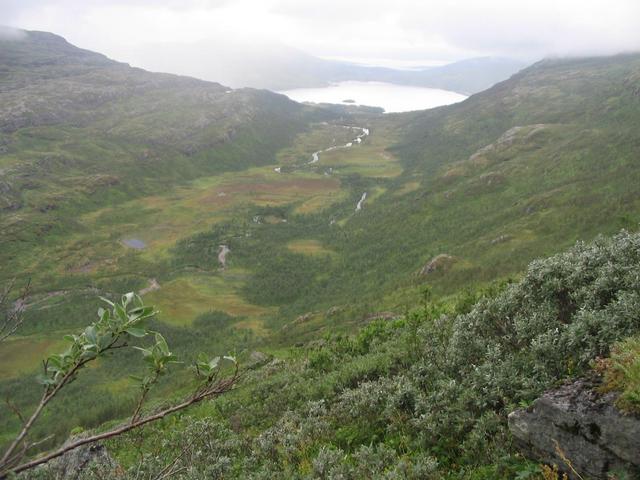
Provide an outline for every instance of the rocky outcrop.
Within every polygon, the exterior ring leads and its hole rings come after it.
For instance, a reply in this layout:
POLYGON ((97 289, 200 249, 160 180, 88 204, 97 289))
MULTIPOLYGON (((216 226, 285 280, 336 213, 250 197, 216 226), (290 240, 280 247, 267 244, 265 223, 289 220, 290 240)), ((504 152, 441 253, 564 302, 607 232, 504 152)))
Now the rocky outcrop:
MULTIPOLYGON (((79 480, 86 477, 89 471, 96 468, 107 478, 116 478, 120 476, 121 470, 120 466, 116 463, 102 444, 96 443, 97 444, 87 445, 73 450, 46 464, 41 468, 57 479, 64 480, 79 480)), ((69 439, 67 443, 78 440, 85 435, 80 435, 69 439)))
POLYGON ((440 272, 448 270, 456 261, 457 259, 451 255, 445 254, 439 254, 433 258, 423 266, 419 273, 422 277, 436 272, 440 272))
POLYGON ((640 418, 620 412, 614 405, 616 393, 601 394, 597 390, 598 380, 579 380, 547 392, 535 401, 529 408, 517 410, 511 413, 508 420, 509 428, 523 454, 532 459, 549 464, 555 464, 575 479, 567 462, 584 478, 607 479, 615 472, 624 472, 631 478, 640 478, 640 418))

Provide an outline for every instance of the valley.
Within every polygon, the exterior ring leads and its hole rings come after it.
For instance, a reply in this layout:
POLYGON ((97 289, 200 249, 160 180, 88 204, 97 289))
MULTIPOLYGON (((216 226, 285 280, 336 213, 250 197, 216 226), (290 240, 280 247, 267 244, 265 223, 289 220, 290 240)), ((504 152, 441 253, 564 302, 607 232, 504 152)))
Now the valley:
MULTIPOLYGON (((256 357, 268 359, 271 370, 248 370, 248 386, 233 396, 254 416, 227 437, 260 435, 314 405, 319 419, 326 415, 325 399, 341 422, 334 435, 308 433, 351 453, 370 443, 371 428, 402 455, 419 451, 404 429, 433 430, 442 443, 424 440, 434 454, 465 449, 477 417, 458 412, 461 426, 450 446, 428 417, 464 398, 454 389, 464 384, 476 412, 503 435, 509 402, 528 401, 555 378, 551 372, 589 365, 582 357, 540 367, 532 387, 520 379, 519 364, 531 369, 535 362, 482 326, 503 301, 526 317, 538 318, 525 293, 557 288, 537 280, 535 259, 554 255, 579 242, 575 255, 584 255, 584 242, 623 230, 636 231, 640 217, 640 172, 637 153, 640 118, 640 54, 541 61, 481 93, 453 105, 406 113, 387 113, 352 105, 302 105, 267 90, 237 89, 185 77, 146 72, 75 47, 55 35, 32 31, 26 43, 0 42, 0 66, 13 73, 0 78, 0 98, 5 101, 0 118, 0 283, 31 284, 26 299, 11 298, 13 308, 24 308, 24 325, 0 346, 0 394, 27 410, 36 402, 40 387, 33 381, 45 356, 64 348, 63 335, 79 331, 94 319, 100 296, 113 299, 131 290, 159 311, 148 327, 166 336, 179 359, 189 364, 200 349, 219 356, 231 353, 249 367, 256 357), (499 368, 484 358, 485 339, 492 356, 511 355, 515 366, 506 391, 490 392, 486 404, 473 388, 489 388, 476 370, 460 376, 471 363, 461 356, 468 341, 479 365, 494 375, 499 368), (345 413, 341 402, 350 395, 366 397, 359 412, 367 412, 366 398, 395 398, 400 406, 389 423, 399 430, 388 433, 382 423, 345 413), (411 407, 404 407, 403 389, 410 383, 411 407), (434 392, 427 407, 411 402, 434 392), (262 395, 274 400, 276 408, 256 401, 262 395), (467 314, 481 319, 469 327, 467 314), (443 390, 454 400, 436 396, 443 390)), ((95 363, 54 405, 35 434, 53 434, 40 450, 65 440, 70 431, 96 428, 125 416, 137 396, 134 380, 121 374, 138 374, 133 350, 95 363)), ((151 400, 157 403, 183 395, 190 379, 162 377, 151 400)), ((636 241, 625 233, 597 247, 602 263, 636 241)), ((4 409, 0 414, 0 445, 10 441, 21 420, 4 409)), ((216 419, 233 408, 227 401, 199 406, 200 418, 216 419)), ((318 444, 300 454, 304 460, 282 460, 283 467, 308 472, 318 444)), ((114 442, 125 466, 132 462, 130 450, 114 442)), ((546 325, 521 341, 530 349, 535 335, 547 336, 546 325)), ((567 266, 571 253, 546 261, 567 266)), ((455 470, 458 459, 445 453, 442 460, 455 470)), ((585 286, 561 269, 578 291, 585 286)), ((623 327, 609 338, 619 340, 623 327)))

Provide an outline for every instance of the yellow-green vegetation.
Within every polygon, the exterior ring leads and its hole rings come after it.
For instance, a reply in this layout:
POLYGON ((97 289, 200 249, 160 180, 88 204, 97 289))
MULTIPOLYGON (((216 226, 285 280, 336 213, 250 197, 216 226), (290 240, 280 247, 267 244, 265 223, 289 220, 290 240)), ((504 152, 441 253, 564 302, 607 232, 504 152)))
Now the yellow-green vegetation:
MULTIPOLYGON (((144 298, 162 311, 150 327, 175 339, 175 350, 188 360, 201 346, 216 354, 259 349, 275 352, 336 334, 325 349, 321 341, 287 354, 301 363, 255 388, 275 394, 254 397, 283 409, 266 412, 252 403, 248 432, 276 426, 286 410, 309 418, 304 406, 323 398, 338 398, 329 420, 330 441, 307 442, 303 454, 276 460, 274 477, 305 475, 317 465, 356 464, 363 458, 421 460, 416 479, 468 466, 488 469, 467 478, 498 478, 496 472, 514 472, 500 463, 506 443, 487 452, 486 438, 503 439, 506 405, 531 398, 534 392, 572 373, 574 350, 589 354, 619 338, 622 327, 596 321, 605 340, 575 347, 578 338, 558 325, 567 343, 561 350, 522 332, 546 332, 548 325, 510 325, 528 350, 522 356, 502 340, 505 325, 489 311, 472 313, 477 294, 497 279, 520 276, 531 259, 550 255, 571 244, 625 228, 636 230, 640 216, 638 145, 640 118, 640 56, 545 61, 526 70, 497 87, 449 107, 405 114, 380 115, 365 109, 302 106, 265 91, 239 90, 227 94, 224 87, 195 80, 147 73, 83 54, 75 63, 71 46, 61 63, 41 61, 49 50, 13 52, 5 87, 8 104, 0 116, 1 175, 0 188, 0 281, 33 279, 20 340, 31 339, 44 352, 50 332, 75 332, 95 319, 95 296, 150 289, 144 298), (346 398, 352 394, 364 413, 371 397, 395 402, 349 422, 346 398), (108 100, 96 106, 78 102, 69 80, 87 88, 87 98, 103 98, 104 84, 114 85, 108 100), (309 165, 312 153, 354 140, 355 125, 371 130, 361 143, 321 153, 319 161, 309 165), (449 268, 418 274, 426 264, 437 257, 457 259, 449 268), (19 87, 45 75, 52 80, 36 95, 19 87), (523 382, 523 364, 536 375, 535 384, 523 382), (422 310, 411 318, 391 320, 416 306, 422 310), (494 364, 486 360, 486 352, 508 356, 494 364), (344 335, 370 322, 355 340, 344 335), (443 411, 448 412, 446 422, 430 422, 443 411), (388 320, 372 322, 373 314, 382 312, 388 320), (361 210, 355 207, 366 191, 361 210)), ((74 426, 89 427, 127 411, 122 384, 107 385, 114 374, 130 368, 126 359, 103 362, 90 371, 85 384, 70 385, 80 399, 54 423, 58 441, 74 426), (100 406, 90 401, 100 391, 100 406)), ((543 320, 555 325, 557 285, 543 277, 516 291, 538 290, 541 312, 521 298, 501 297, 508 319, 543 320)), ((23 409, 37 401, 30 375, 0 380, 0 397, 18 390, 23 409)), ((0 413, 0 432, 14 432, 19 421, 0 413)), ((5 347, 18 365, 25 361, 18 348, 5 347)), ((555 264, 551 272, 578 282, 555 264)), ((606 293, 602 306, 615 299, 606 293)))
POLYGON ((395 194, 398 195, 402 195, 418 190, 420 187, 420 182, 416 180, 412 181, 409 181, 401 185, 399 189, 396 190, 395 194))
POLYGON ((342 125, 324 122, 312 124, 308 130, 298 135, 289 147, 283 149, 278 153, 277 158, 278 163, 284 165, 302 165, 311 161, 313 152, 320 151, 332 146, 343 145, 353 140, 355 135, 353 130, 342 125))
POLYGON ((60 332, 52 332, 45 337, 41 335, 26 337, 16 337, 5 340, 0 349, 0 379, 13 378, 29 373, 41 368, 41 361, 53 352, 59 350, 63 344, 60 332))
POLYGON ((330 255, 336 253, 324 247, 320 241, 311 239, 301 239, 299 240, 294 240, 288 243, 287 246, 290 250, 296 253, 301 253, 307 255, 330 255))
MULTIPOLYGON (((553 471, 522 458, 508 432, 507 415, 520 404, 528 404, 559 381, 589 373, 592 359, 608 354, 609 346, 632 334, 635 338, 614 347, 615 356, 633 350, 637 358, 639 327, 635 307, 640 297, 635 280, 640 270, 640 235, 622 232, 614 237, 576 245, 568 251, 530 264, 519 282, 493 284, 488 288, 454 294, 446 302, 435 300, 426 289, 422 301, 399 318, 372 320, 351 334, 327 334, 318 328, 322 315, 312 311, 286 326, 285 335, 300 335, 312 341, 278 354, 278 361, 263 360, 264 367, 250 371, 242 388, 177 420, 153 427, 142 439, 138 434, 108 444, 130 476, 140 467, 131 450, 141 445, 144 452, 180 451, 186 444, 210 453, 179 461, 196 475, 206 471, 228 478, 243 478, 255 474, 270 478, 303 478, 331 471, 333 476, 351 479, 382 478, 390 472, 409 480, 447 478, 469 480, 510 480, 516 478, 555 478, 553 471), (167 443, 158 450, 157 439, 160 435, 167 443)), ((145 468, 160 470, 165 464, 156 464, 150 454, 143 462, 145 468)), ((634 468, 617 472, 633 478, 634 468)))
POLYGON ((604 376, 603 391, 615 391, 619 393, 617 403, 618 407, 625 411, 629 412, 640 413, 640 336, 635 336, 618 343, 613 346, 610 357, 605 359, 600 359, 596 364, 597 371, 604 376))
POLYGON ((162 321, 175 325, 189 325, 197 316, 210 311, 222 311, 234 316, 244 316, 257 317, 271 312, 268 308, 250 304, 240 296, 239 288, 246 273, 241 271, 228 270, 214 275, 209 274, 185 275, 162 285, 160 289, 145 295, 146 302, 156 305, 159 311, 158 318, 162 321))

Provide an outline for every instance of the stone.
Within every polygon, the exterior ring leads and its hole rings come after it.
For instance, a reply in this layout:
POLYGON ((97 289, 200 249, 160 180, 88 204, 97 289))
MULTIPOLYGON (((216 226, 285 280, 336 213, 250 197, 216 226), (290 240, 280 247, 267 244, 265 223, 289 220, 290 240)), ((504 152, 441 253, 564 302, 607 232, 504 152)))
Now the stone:
POLYGON ((456 262, 456 258, 450 255, 446 254, 439 254, 431 259, 428 263, 424 265, 420 272, 420 276, 425 276, 436 272, 448 270, 452 265, 452 264, 456 262))
POLYGON ((269 360, 270 356, 260 351, 252 351, 250 355, 249 356, 249 360, 250 364, 254 365, 257 364, 262 364, 269 360))
MULTIPOLYGON (((60 457, 49 462, 41 467, 54 475, 54 478, 62 480, 80 480, 85 476, 90 468, 99 468, 100 472, 104 474, 108 472, 108 478, 116 478, 120 476, 121 468, 114 460, 103 445, 99 443, 95 443, 77 448, 66 453, 60 457)), ((66 443, 76 441, 87 434, 82 434, 71 438, 66 443)))
POLYGON ((584 478, 607 479, 611 474, 624 472, 630 478, 640 478, 640 417, 624 414, 615 407, 616 393, 600 394, 598 390, 599 381, 595 379, 582 379, 549 391, 534 401, 530 407, 512 412, 508 418, 509 429, 516 440, 516 444, 526 457, 548 464, 555 464, 572 478, 579 478, 573 474, 565 459, 569 461, 574 469, 584 478))

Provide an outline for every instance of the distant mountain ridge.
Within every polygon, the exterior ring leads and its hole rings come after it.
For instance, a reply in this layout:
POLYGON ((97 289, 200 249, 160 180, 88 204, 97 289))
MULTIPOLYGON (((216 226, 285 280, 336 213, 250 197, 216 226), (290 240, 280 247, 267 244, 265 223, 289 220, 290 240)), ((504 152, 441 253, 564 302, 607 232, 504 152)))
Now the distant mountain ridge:
POLYGON ((262 44, 221 39, 222 40, 192 45, 163 45, 152 51, 140 51, 132 53, 146 69, 154 71, 181 71, 195 77, 218 82, 234 87, 245 87, 262 88, 276 91, 300 88, 325 86, 331 83, 351 80, 356 81, 375 81, 443 89, 468 95, 482 91, 509 77, 526 66, 524 62, 506 58, 489 57, 468 59, 445 65, 410 70, 366 65, 316 57, 291 47, 266 42, 262 44))

